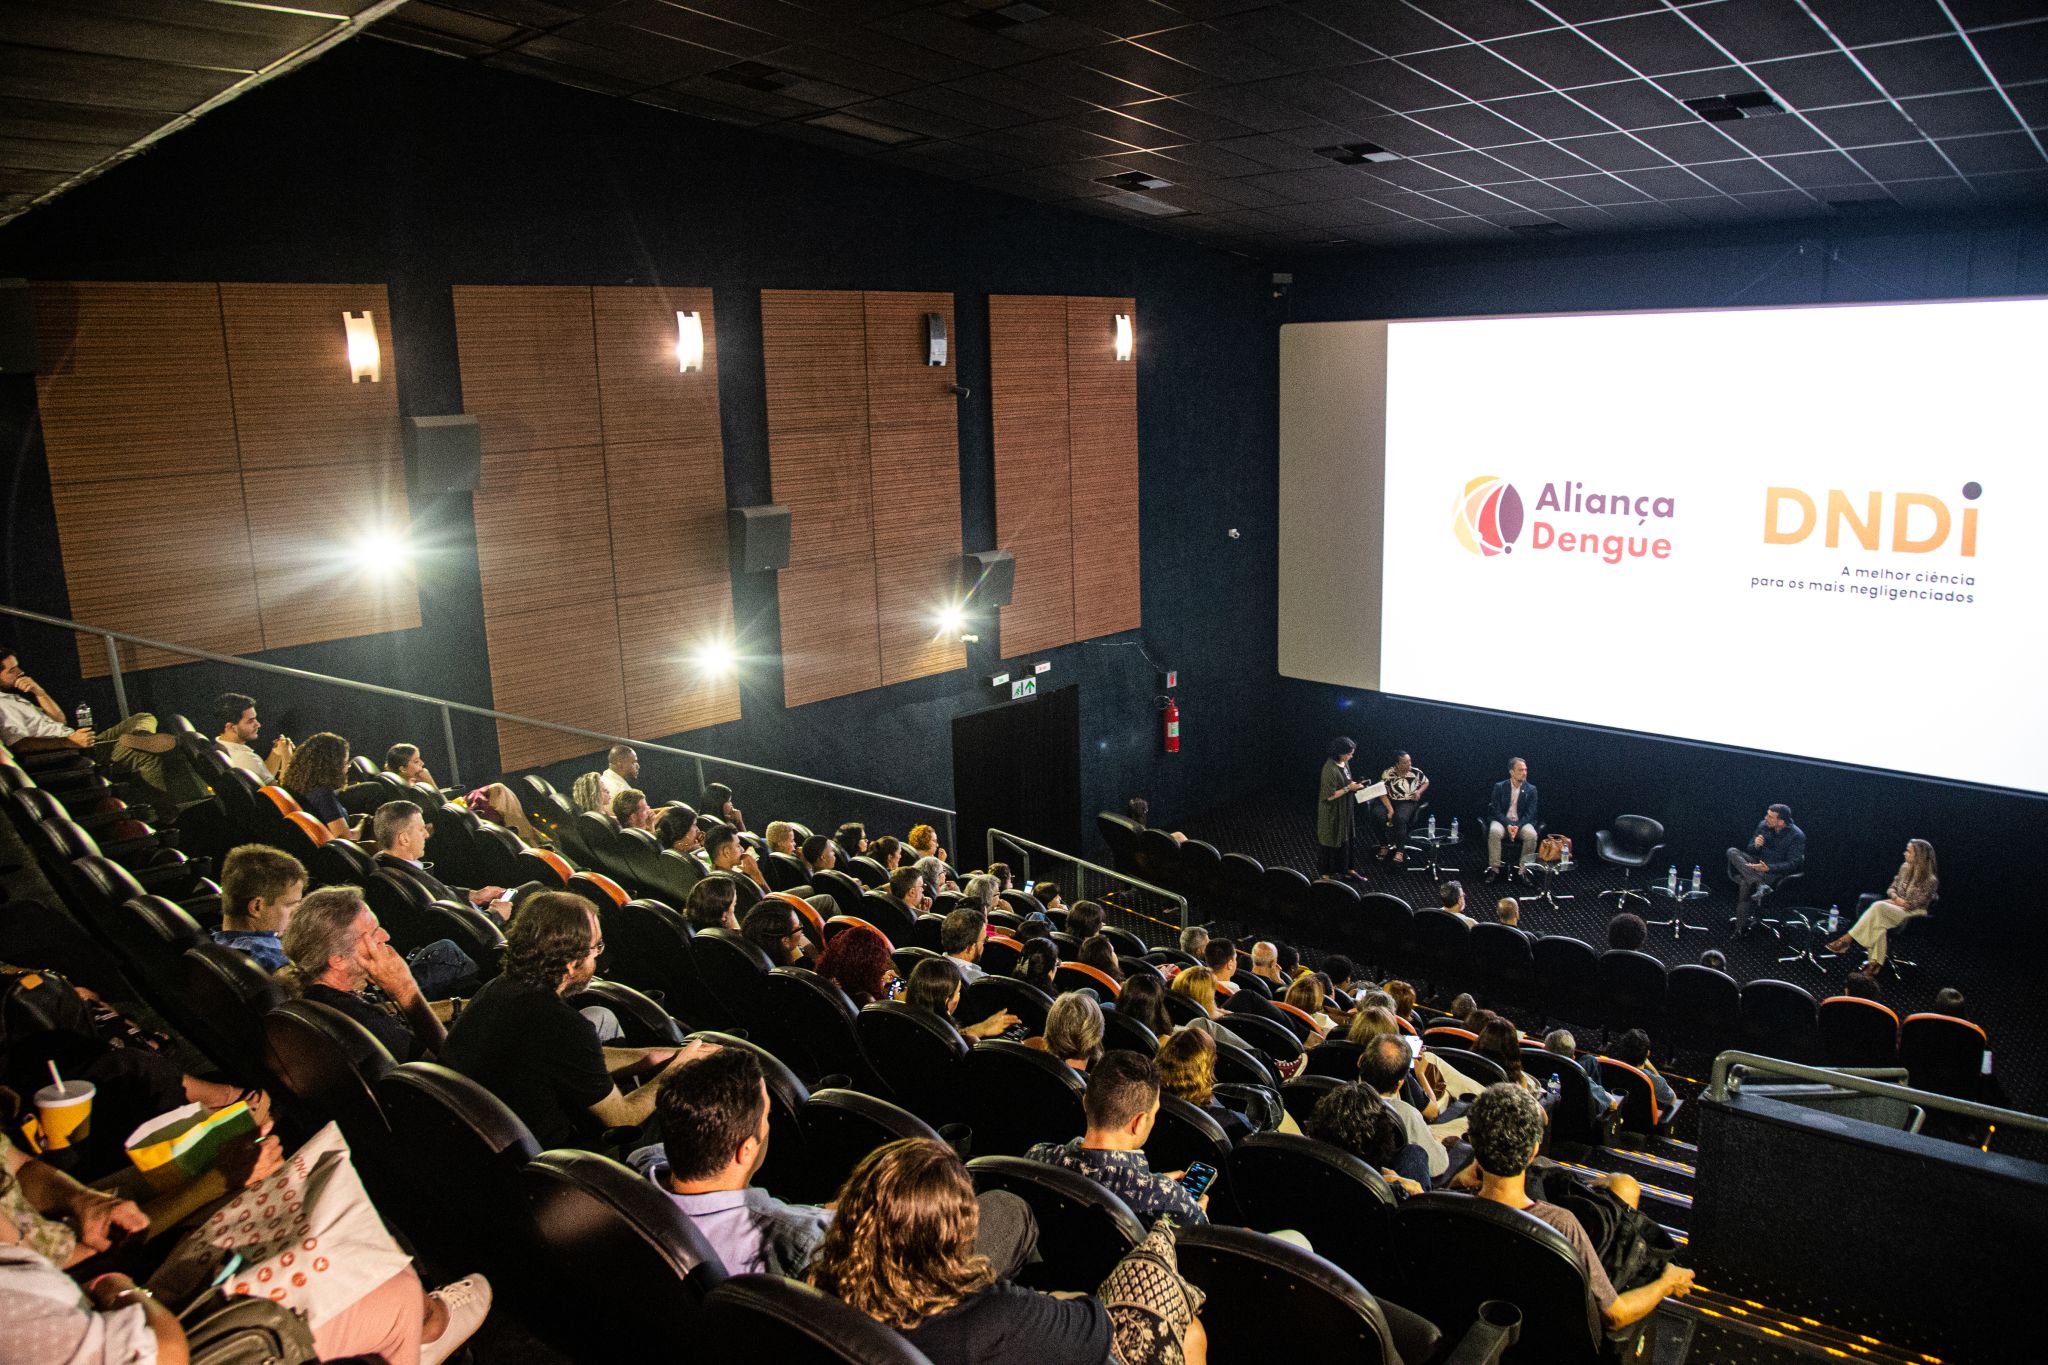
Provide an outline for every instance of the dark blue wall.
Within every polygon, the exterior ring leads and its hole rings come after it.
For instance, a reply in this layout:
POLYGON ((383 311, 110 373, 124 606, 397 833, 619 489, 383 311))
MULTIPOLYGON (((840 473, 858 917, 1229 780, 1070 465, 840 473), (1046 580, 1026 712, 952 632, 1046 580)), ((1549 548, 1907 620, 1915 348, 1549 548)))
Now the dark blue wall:
MULTIPOLYGON (((154 151, 0 231, 0 273, 45 278, 386 282, 391 291, 401 410, 412 415, 461 410, 450 285, 460 283, 710 284, 718 313, 727 495, 736 504, 770 497, 757 291, 765 287, 955 291, 960 383, 963 526, 970 549, 993 543, 994 511, 985 319, 988 293, 1132 294, 1138 301, 1144 631, 1053 651, 1050 684, 1081 686, 1084 804, 1092 811, 1142 791, 1165 820, 1240 788, 1268 753, 1273 689, 1275 366, 1270 298, 1255 264, 1144 232, 868 162, 361 40, 215 113, 154 151), (1179 667, 1187 743, 1177 758, 1159 756, 1154 680, 1150 657, 1179 667)), ((969 671, 785 711, 772 658, 749 673, 740 722, 690 734, 687 746, 950 805, 950 718, 995 702, 969 671)), ((487 705, 490 698, 469 500, 463 494, 414 505, 418 535, 434 552, 421 565, 422 630, 275 652, 264 658, 487 705)), ((9 461, 4 588, 7 602, 68 616, 30 385, 0 380, 0 450, 9 461)), ((367 749, 413 737, 439 752, 437 719, 373 699, 269 680, 233 683, 263 699, 271 730, 341 729, 367 749)), ((191 711, 223 684, 223 672, 196 664, 133 680, 138 705, 191 711)), ((772 574, 737 584, 740 626, 772 655, 777 632, 772 574)), ((755 821, 787 810, 813 820, 862 812, 813 806, 758 780, 734 781, 755 821)), ((29 628, 15 632, 47 681, 71 683, 68 639, 29 628)), ((460 728, 465 778, 495 768, 493 727, 478 720, 460 728)), ((685 762, 653 760, 650 777, 657 794, 681 794, 692 778, 685 762)), ((138 533, 175 532, 176 508, 136 508, 138 533)), ((870 806, 872 822, 900 833, 908 812, 870 806)))
MULTIPOLYGON (((1369 761, 1408 747, 1433 778, 1432 801, 1444 819, 1455 809, 1471 822, 1512 754, 1528 758, 1551 826, 1575 836, 1590 857, 1590 835, 1621 811, 1646 813, 1664 822, 1682 875, 1697 861, 1718 879, 1720 855, 1775 800, 1791 804, 1810 841, 1808 899, 1853 904, 1856 892, 1883 888, 1909 836, 1932 839, 1941 861, 1945 934, 2045 938, 2026 846, 2048 817, 2048 801, 1821 763, 1284 680, 1281 695, 1298 787, 1308 787, 1331 734, 1355 736, 1369 761)), ((1830 224, 1785 224, 1739 232, 1595 239, 1483 250, 1414 251, 1296 261, 1287 322, 2048 294, 2048 220, 2039 211, 1830 224)), ((1709 669, 1767 707, 1775 657, 1802 648, 1796 639, 1749 651, 1722 643, 1722 622, 1687 629, 1688 657, 1668 657, 1668 634, 1602 618, 1597 602, 1545 604, 1543 645, 1528 644, 1506 604, 1445 612, 1445 636, 1478 667, 1541 668, 1547 653, 1596 653, 1653 690, 1667 669, 1709 669)), ((1845 687, 1882 687, 1874 659, 1832 660, 1845 687)), ((2002 724, 2001 718, 1904 714, 1900 726, 1951 728, 2002 724)), ((1720 362, 1730 402, 1738 401, 1745 359, 1720 362)), ((1949 661, 1928 658, 1913 666, 1940 670, 1949 661)))

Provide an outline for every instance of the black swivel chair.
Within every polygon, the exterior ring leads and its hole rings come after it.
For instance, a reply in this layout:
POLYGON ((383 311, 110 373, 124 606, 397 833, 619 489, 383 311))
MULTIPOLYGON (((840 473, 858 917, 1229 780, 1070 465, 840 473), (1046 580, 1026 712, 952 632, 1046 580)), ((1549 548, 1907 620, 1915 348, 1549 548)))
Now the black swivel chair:
MULTIPOLYGON (((1752 890, 1749 923, 1769 931, 1774 938, 1782 938, 1782 918, 1765 914, 1768 902, 1791 904, 1792 898, 1783 894, 1788 890, 1796 890, 1804 883, 1804 871, 1790 873, 1771 883, 1761 883, 1752 890)), ((1732 867, 1724 864, 1728 881, 1739 889, 1742 882, 1732 867)), ((1726 922, 1731 929, 1735 926, 1737 918, 1731 914, 1726 922)), ((1809 919, 1802 927, 1809 930, 1813 927, 1809 919)))
POLYGON ((1630 900, 1641 901, 1646 908, 1651 904, 1648 894, 1631 886, 1631 877, 1636 870, 1648 867, 1663 853, 1665 831, 1661 823, 1646 816, 1625 814, 1617 816, 1611 829, 1598 831, 1595 835, 1596 852, 1602 861, 1622 868, 1623 886, 1599 892, 1599 899, 1614 898, 1617 910, 1626 909, 1630 900))

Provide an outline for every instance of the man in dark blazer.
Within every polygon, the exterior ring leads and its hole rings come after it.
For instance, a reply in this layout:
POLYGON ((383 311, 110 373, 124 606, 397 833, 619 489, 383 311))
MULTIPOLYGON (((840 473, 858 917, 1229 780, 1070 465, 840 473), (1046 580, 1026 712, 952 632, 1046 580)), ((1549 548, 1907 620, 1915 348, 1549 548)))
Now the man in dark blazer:
POLYGON ((495 914, 501 921, 509 917, 510 903, 504 888, 495 886, 473 889, 453 888, 439 880, 422 860, 429 834, 420 805, 404 799, 383 803, 376 812, 372 828, 378 850, 374 858, 378 866, 405 875, 424 888, 432 899, 470 905, 495 914))
POLYGON ((1489 805, 1487 835, 1488 863, 1485 879, 1491 882, 1503 874, 1503 841, 1519 844, 1517 875, 1523 880, 1529 880, 1528 867, 1535 857, 1539 835, 1538 788, 1528 780, 1528 766, 1524 759, 1517 757, 1511 760, 1509 776, 1494 785, 1489 805))

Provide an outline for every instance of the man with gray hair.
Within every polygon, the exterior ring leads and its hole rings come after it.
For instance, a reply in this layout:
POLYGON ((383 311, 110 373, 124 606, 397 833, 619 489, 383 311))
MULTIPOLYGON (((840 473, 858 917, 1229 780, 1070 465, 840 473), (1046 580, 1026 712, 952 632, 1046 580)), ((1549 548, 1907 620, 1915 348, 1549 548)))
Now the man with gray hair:
MULTIPOLYGON (((501 921, 509 917, 511 906, 502 887, 488 887, 473 891, 447 886, 436 878, 423 858, 429 832, 422 811, 416 803, 403 799, 380 804, 370 827, 377 846, 376 865, 388 876, 408 880, 430 899, 469 905, 493 914, 501 921)), ((430 999, 444 999, 473 991, 479 983, 478 965, 452 940, 443 938, 422 946, 405 955, 416 981, 430 999)))
POLYGON ((934 894, 942 891, 957 889, 948 871, 945 863, 936 857, 920 857, 913 866, 922 874, 928 894, 934 894))
POLYGON ((966 985, 972 985, 986 974, 979 964, 986 940, 986 917, 978 908, 964 906, 946 914, 939 932, 941 949, 956 964, 966 985))
POLYGON ((435 1058, 445 1041, 445 1030, 405 961, 390 945, 390 938, 364 900, 360 888, 344 885, 327 887, 304 896, 282 934, 282 947, 288 964, 278 972, 279 979, 305 999, 337 1009, 368 1029, 399 1062, 435 1058))
POLYGON ((1590 1054, 1580 1057, 1574 1035, 1567 1030, 1560 1028, 1551 1031, 1544 1039, 1545 1049, 1554 1054, 1572 1059, 1581 1072, 1587 1076, 1592 1098, 1592 1115, 1595 1121, 1622 1103, 1621 1097, 1608 1092, 1602 1084, 1598 1056, 1590 1054))
MULTIPOLYGON (((1624 1293, 1618 1293, 1600 1262, 1598 1251, 1578 1220, 1569 1210, 1528 1197, 1525 1176, 1539 1149, 1545 1129, 1545 1116, 1534 1094, 1509 1082, 1490 1086, 1474 1100, 1468 1113, 1468 1136, 1482 1180, 1478 1197, 1523 1212, 1552 1227, 1568 1241, 1584 1272, 1607 1331, 1618 1332, 1650 1315, 1666 1296, 1684 1297, 1693 1287, 1694 1272, 1670 1263, 1656 1280, 1624 1293)), ((1625 1176, 1605 1178, 1600 1182, 1633 1208, 1640 1193, 1637 1183, 1625 1176)))
POLYGON ((1181 932, 1179 946, 1181 952, 1200 961, 1209 942, 1210 936, 1206 928, 1199 926, 1190 926, 1181 932))
POLYGON ((1428 1173, 1432 1181, 1441 1181, 1450 1171, 1450 1152, 1429 1126, 1423 1114, 1401 1096, 1402 1084, 1411 1071, 1412 1057, 1406 1044, 1396 1035, 1381 1034, 1366 1044, 1358 1062, 1360 1081, 1380 1096, 1401 1123, 1405 1141, 1417 1145, 1427 1158, 1428 1173))

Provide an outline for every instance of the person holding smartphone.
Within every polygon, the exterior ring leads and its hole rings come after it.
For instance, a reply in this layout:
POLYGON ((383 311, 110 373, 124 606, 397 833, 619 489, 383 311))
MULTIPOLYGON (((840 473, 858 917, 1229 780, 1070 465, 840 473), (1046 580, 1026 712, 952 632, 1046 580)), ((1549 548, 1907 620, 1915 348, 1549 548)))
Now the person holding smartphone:
POLYGON ((1100 1182, 1125 1201, 1144 1224, 1164 1215, 1183 1225, 1207 1224, 1207 1180, 1198 1194, 1181 1182, 1185 1172, 1154 1173, 1143 1150, 1160 1109, 1161 1079, 1155 1062, 1132 1051, 1110 1051, 1090 1067, 1084 1107, 1086 1132, 1064 1143, 1038 1143, 1025 1154, 1028 1159, 1077 1171, 1100 1182))

